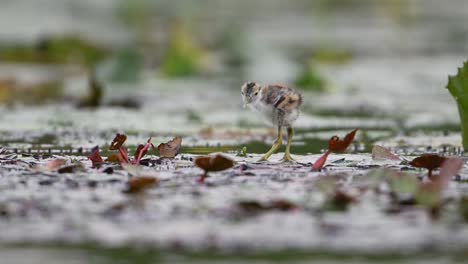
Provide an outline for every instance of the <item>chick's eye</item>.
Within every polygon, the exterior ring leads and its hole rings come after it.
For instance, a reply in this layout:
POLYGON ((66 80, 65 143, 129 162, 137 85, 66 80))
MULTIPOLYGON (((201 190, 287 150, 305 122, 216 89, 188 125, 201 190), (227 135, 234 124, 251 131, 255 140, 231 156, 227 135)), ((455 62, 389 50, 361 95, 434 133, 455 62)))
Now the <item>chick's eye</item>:
POLYGON ((255 95, 258 95, 258 92, 256 92, 255 95))

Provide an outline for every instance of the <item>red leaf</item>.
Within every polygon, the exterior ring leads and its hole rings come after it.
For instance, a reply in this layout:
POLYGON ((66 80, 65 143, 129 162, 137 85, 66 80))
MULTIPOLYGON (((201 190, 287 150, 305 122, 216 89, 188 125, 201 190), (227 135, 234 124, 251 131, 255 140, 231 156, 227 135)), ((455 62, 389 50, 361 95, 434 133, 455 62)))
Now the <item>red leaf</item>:
POLYGON ((327 152, 326 152, 314 163, 312 167, 312 171, 320 171, 323 167, 330 153, 330 152, 328 149, 327 152))
POLYGON ((99 151, 99 147, 97 146, 93 148, 91 153, 88 155, 88 159, 92 161, 92 168, 99 168, 101 164, 102 162, 103 164, 103 160, 101 156, 99 151))
POLYGON ((331 152, 339 152, 337 153, 343 152, 347 149, 354 139, 356 133, 358 129, 354 129, 354 130, 347 134, 343 140, 340 140, 340 138, 336 136, 334 136, 330 139, 329 144, 328 150, 331 152))
POLYGON ((153 146, 154 147, 152 143, 151 142, 151 137, 150 137, 145 145, 141 144, 140 144, 135 152, 134 157, 133 164, 139 164, 141 160, 141 159, 147 152, 149 148, 149 147, 153 146))
POLYGON ((126 149, 122 146, 120 146, 118 150, 119 150, 119 157, 120 163, 129 163, 129 160, 128 155, 126 149))

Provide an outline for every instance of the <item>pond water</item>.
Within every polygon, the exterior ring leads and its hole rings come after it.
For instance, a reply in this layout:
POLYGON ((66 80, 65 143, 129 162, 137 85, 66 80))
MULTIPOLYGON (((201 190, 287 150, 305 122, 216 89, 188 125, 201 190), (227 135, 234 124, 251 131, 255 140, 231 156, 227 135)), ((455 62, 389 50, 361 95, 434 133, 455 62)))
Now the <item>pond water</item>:
MULTIPOLYGON (((0 63, 0 78, 12 77, 25 83, 58 78, 64 82, 63 97, 44 104, 17 104, 5 101, 0 107, 0 146, 10 153, 0 153, 0 256, 3 263, 83 263, 271 263, 284 261, 294 263, 462 263, 468 247, 468 228, 456 208, 461 197, 468 195, 468 168, 467 163, 443 194, 448 203, 437 222, 419 207, 405 207, 395 214, 384 183, 381 192, 366 192, 345 212, 322 212, 325 195, 317 190, 316 181, 326 176, 336 177, 340 186, 353 192, 372 181, 369 172, 376 168, 390 168, 422 178, 426 172, 409 167, 406 161, 427 152, 458 156, 462 155, 458 113, 455 103, 445 88, 448 74, 454 74, 468 53, 468 9, 464 0, 426 0, 350 1, 346 4, 339 1, 220 1, 204 0, 192 5, 190 1, 155 1, 151 4, 157 15, 150 27, 149 42, 160 46, 168 22, 177 14, 191 21, 193 33, 210 47, 216 47, 215 36, 227 28, 239 29, 247 62, 234 70, 222 65, 218 51, 212 51, 207 60, 213 71, 206 75, 172 79, 162 77, 151 68, 143 69, 140 82, 123 84, 104 80, 104 106, 96 108, 77 108, 78 101, 87 91, 87 72, 76 66, 0 63), (263 83, 293 83, 310 54, 317 50, 330 52, 333 57, 315 63, 314 67, 327 84, 325 93, 302 88, 304 103, 291 150, 298 164, 279 164, 282 153, 274 154, 271 163, 261 164, 256 162, 275 139, 275 129, 263 124, 260 117, 241 107, 240 86, 245 80, 257 80, 263 83), (161 160, 150 150, 151 167, 140 168, 139 175, 159 178, 159 185, 135 196, 122 193, 132 173, 115 164, 108 164, 112 172, 92 169, 87 156, 94 146, 99 146, 104 156, 114 135, 120 132, 128 135, 126 146, 131 153, 151 136, 155 146, 178 135, 182 136, 182 153, 174 160, 161 160), (204 186, 195 182, 201 171, 192 164, 196 155, 221 152, 238 162, 233 169, 212 174, 204 186), (332 154, 324 172, 312 172, 309 166, 318 159, 333 135, 343 136, 354 127, 360 130, 349 154, 332 154), (267 203, 278 199, 293 203, 297 208, 291 212, 267 212, 251 215, 239 202, 267 203), (402 157, 402 162, 372 160, 370 152, 374 143, 385 146, 402 157), (34 169, 54 159, 65 159, 67 165, 77 164, 81 169, 70 173, 34 169), (236 155, 244 146, 247 150, 246 157, 236 155), (111 106, 116 101, 128 103, 125 107, 111 106)), ((30 43, 47 34, 77 32, 112 47, 129 46, 138 34, 115 17, 119 1, 16 0, 3 2, 0 11, 0 42, 18 41, 30 43)), ((107 62, 99 68, 105 73, 111 62, 107 62)))

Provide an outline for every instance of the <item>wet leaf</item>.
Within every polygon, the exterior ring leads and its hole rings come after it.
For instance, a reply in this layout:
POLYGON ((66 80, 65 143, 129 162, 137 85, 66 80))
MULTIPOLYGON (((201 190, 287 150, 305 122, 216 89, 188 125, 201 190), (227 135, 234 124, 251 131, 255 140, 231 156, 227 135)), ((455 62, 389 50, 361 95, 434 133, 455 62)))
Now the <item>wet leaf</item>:
POLYGON ((182 139, 179 135, 166 143, 162 143, 157 147, 158 149, 159 154, 161 158, 174 158, 180 151, 182 140, 182 139))
POLYGON ((140 176, 138 177, 134 177, 130 179, 127 183, 127 188, 123 191, 126 193, 132 194, 139 193, 145 190, 153 187, 157 185, 158 183, 159 182, 157 178, 151 177, 140 176))
POLYGON ((225 170, 230 168, 234 166, 235 162, 231 159, 223 156, 223 155, 218 154, 214 156, 208 156, 195 158, 194 165, 204 170, 204 174, 198 179, 198 182, 202 183, 207 176, 208 171, 209 172, 213 172, 225 170))
POLYGON ((123 134, 119 134, 118 132, 113 140, 109 148, 111 150, 119 150, 122 146, 126 140, 127 138, 127 136, 123 134))
POLYGON ((399 161, 401 160, 398 156, 394 154, 389 150, 383 147, 378 145, 374 145, 374 146, 372 149, 372 159, 375 160, 390 160, 399 161))
POLYGON ((91 160, 92 164, 92 168, 99 168, 100 166, 103 162, 103 160, 101 156, 99 151, 99 147, 97 146, 93 148, 91 152, 88 156, 88 159, 91 160))

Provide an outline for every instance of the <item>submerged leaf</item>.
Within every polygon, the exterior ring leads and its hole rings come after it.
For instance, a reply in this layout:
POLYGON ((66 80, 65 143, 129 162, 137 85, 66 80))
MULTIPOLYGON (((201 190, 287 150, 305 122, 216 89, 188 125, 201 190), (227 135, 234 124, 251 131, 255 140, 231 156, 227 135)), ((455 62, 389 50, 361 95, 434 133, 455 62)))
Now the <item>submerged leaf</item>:
POLYGON ((159 154, 161 158, 174 158, 180 151, 182 140, 182 139, 179 135, 166 143, 162 143, 157 147, 158 149, 159 154))

